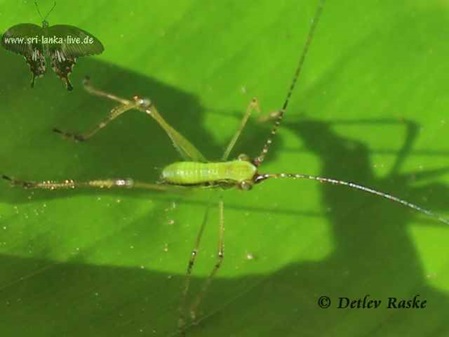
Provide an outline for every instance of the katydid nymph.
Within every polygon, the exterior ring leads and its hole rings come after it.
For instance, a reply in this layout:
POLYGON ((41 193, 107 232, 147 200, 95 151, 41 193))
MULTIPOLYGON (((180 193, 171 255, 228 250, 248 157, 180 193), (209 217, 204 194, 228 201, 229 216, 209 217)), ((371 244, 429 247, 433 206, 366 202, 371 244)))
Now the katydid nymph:
MULTIPOLYGON (((3 175, 13 185, 29 188, 54 190, 80 188, 138 188, 152 190, 169 191, 177 189, 205 188, 210 189, 222 189, 235 188, 243 190, 250 190, 258 184, 270 179, 303 179, 344 186, 385 198, 424 214, 449 225, 449 221, 424 208, 383 192, 351 182, 299 173, 262 173, 258 170, 269 153, 273 138, 277 133, 283 118, 286 112, 300 74, 322 11, 324 0, 318 6, 285 99, 281 108, 270 116, 273 121, 273 127, 259 154, 253 158, 243 154, 239 155, 235 160, 228 160, 252 112, 259 109, 258 101, 254 98, 248 106, 239 127, 227 146, 220 160, 212 162, 208 161, 200 151, 162 117, 153 102, 148 99, 136 97, 130 100, 122 98, 96 88, 92 86, 89 80, 84 82, 85 89, 91 94, 109 99, 118 103, 104 120, 85 133, 75 133, 54 129, 55 132, 66 138, 77 141, 87 141, 112 121, 126 112, 133 110, 138 110, 150 116, 162 127, 181 156, 183 160, 168 165, 162 169, 160 181, 147 183, 128 178, 122 179, 99 179, 88 181, 67 180, 61 181, 23 181, 3 175)), ((224 204, 222 199, 218 200, 219 217, 219 233, 217 259, 201 290, 191 303, 187 305, 191 276, 194 267, 206 221, 201 223, 187 267, 185 282, 181 292, 179 328, 183 332, 187 321, 186 316, 190 316, 191 320, 195 322, 198 308, 211 282, 221 267, 224 257, 224 204)))

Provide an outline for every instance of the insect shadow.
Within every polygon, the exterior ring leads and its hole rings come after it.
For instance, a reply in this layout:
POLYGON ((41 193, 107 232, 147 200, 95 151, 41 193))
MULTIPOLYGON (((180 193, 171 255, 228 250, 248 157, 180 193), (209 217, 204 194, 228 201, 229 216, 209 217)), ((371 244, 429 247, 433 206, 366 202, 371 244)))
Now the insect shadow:
MULTIPOLYGON (((337 322, 348 321, 348 315, 352 314, 364 320, 364 324, 373 336, 405 332, 409 335, 445 335, 449 331, 447 326, 438 326, 444 321, 449 305, 449 295, 427 284, 433 275, 426 275, 408 224, 416 214, 387 200, 379 200, 375 197, 362 195, 353 191, 323 184, 320 187, 323 208, 330 211, 325 215, 329 222, 334 244, 333 252, 321 262, 307 262, 294 264, 264 278, 243 278, 235 281, 234 288, 239 289, 240 298, 209 317, 209 323, 205 327, 214 326, 203 334, 219 331, 226 335, 245 326, 252 326, 264 336, 270 336, 266 329, 276 327, 276 332, 286 336, 329 336, 329 329, 339 329, 337 322), (381 308, 376 310, 336 309, 339 297, 362 298, 366 295, 383 301, 381 308), (388 297, 411 298, 416 294, 427 301, 427 309, 411 310, 386 310, 388 297), (333 300, 331 309, 321 309, 317 302, 321 295, 329 296, 333 300), (429 322, 436 322, 427 328, 423 328, 429 322)), ((417 136, 418 125, 409 120, 399 123, 407 129, 407 134, 388 175, 377 178, 371 168, 370 151, 365 143, 344 137, 333 130, 333 123, 309 119, 296 122, 285 121, 284 128, 288 128, 303 142, 306 152, 312 152, 319 158, 321 165, 320 175, 365 182, 382 190, 393 189, 410 200, 426 200, 436 209, 447 211, 448 188, 445 184, 435 183, 413 187, 412 183, 448 173, 449 168, 421 171, 402 175, 399 169, 413 151, 413 144, 417 136)), ((224 298, 232 298, 232 292, 221 279, 214 285, 215 293, 224 298)), ((419 223, 424 226, 440 227, 445 225, 420 216, 419 223)), ((354 326, 354 334, 362 328, 354 326)), ((332 330, 337 335, 339 330, 332 330)))
MULTIPOLYGON (((168 138, 155 121, 137 110, 115 121, 91 141, 84 143, 77 143, 65 140, 59 135, 51 131, 55 127, 72 130, 83 130, 87 129, 105 117, 113 106, 110 102, 91 95, 82 90, 70 95, 56 90, 57 83, 42 83, 41 88, 29 89, 14 77, 5 76, 0 79, 1 94, 7 107, 7 118, 2 126, 4 134, 14 133, 5 145, 1 155, 3 170, 7 172, 16 172, 26 177, 38 176, 40 178, 63 179, 69 177, 80 179, 91 179, 95 177, 132 177, 137 180, 158 181, 161 167, 180 158, 168 138), (21 100, 13 99, 20 94, 21 100), (28 146, 31 139, 33 146, 28 146), (29 165, 31 159, 34 165, 29 165)), ((202 126, 203 116, 206 110, 195 96, 178 90, 153 79, 110 65, 87 59, 79 66, 80 74, 95 74, 94 83, 126 97, 131 97, 137 94, 150 97, 159 107, 167 121, 176 125, 180 132, 197 144, 202 144, 205 153, 222 153, 223 144, 217 144, 202 126)), ((95 195, 99 193, 119 195, 128 195, 130 191, 96 191, 80 189, 79 191, 62 191, 58 194, 50 193, 34 193, 33 200, 57 199, 79 194, 95 195)), ((10 55, 0 51, 0 61, 6 73, 12 73, 21 66, 21 62, 10 55)), ((12 190, 7 197, 2 188, 0 199, 16 203, 27 202, 26 193, 12 190)), ((130 193, 135 196, 157 195, 157 192, 135 190, 130 193)), ((83 76, 77 76, 80 84, 83 76)))
MULTIPOLYGON (((298 311, 290 314, 290 322, 298 320, 297 327, 286 326, 284 335, 291 335, 295 332, 304 336, 315 336, 328 335, 327 327, 344 318, 348 313, 343 310, 322 310, 316 303, 320 295, 327 295, 336 300, 339 296, 357 298, 368 294, 385 301, 388 296, 411 298, 410 289, 428 300, 428 308, 418 313, 407 311, 390 312, 382 309, 379 320, 372 320, 373 329, 378 329, 384 320, 388 320, 385 329, 389 333, 404 331, 411 335, 420 329, 427 320, 442 322, 449 307, 448 295, 427 285, 428 281, 407 224, 416 214, 384 199, 377 204, 376 198, 361 196, 353 191, 343 190, 322 184, 320 188, 324 207, 329 209, 328 217, 334 241, 334 252, 321 263, 307 263, 291 266, 270 277, 249 297, 261 303, 262 293, 272 293, 271 298, 283 298, 278 305, 293 308, 297 305, 298 311), (374 201, 379 207, 373 206, 374 201)), ((376 177, 371 169, 370 152, 364 143, 343 137, 332 130, 332 124, 313 120, 305 120, 297 123, 287 122, 283 126, 293 131, 304 144, 306 150, 316 154, 322 164, 320 175, 361 181, 385 191, 391 189, 413 201, 427 200, 433 208, 448 211, 446 200, 449 196, 449 188, 445 185, 437 183, 412 187, 412 183, 447 173, 449 168, 401 174, 400 168, 412 150, 419 126, 412 122, 403 122, 407 130, 407 136, 388 175, 380 178, 376 177)), ((420 218, 420 222, 425 226, 445 226, 439 223, 420 218)), ((271 312, 280 320, 289 319, 276 315, 276 305, 271 312)), ((448 328, 435 326, 434 330, 440 332, 448 328)), ((378 312, 366 314, 372 319, 378 312)))
MULTIPOLYGON (((234 279, 216 279, 204 308, 211 309, 199 325, 188 330, 190 336, 226 336, 245 327, 256 327, 263 337, 272 335, 266 328, 276 328, 282 335, 329 336, 329 327, 338 327, 337 321, 347 320, 348 310, 320 309, 316 303, 319 295, 357 297, 367 294, 383 299, 389 296, 410 296, 410 288, 428 301, 428 307, 420 312, 379 310, 360 313, 370 328, 380 333, 401 331, 413 336, 415 331, 421 332, 425 322, 443 322, 449 307, 449 295, 430 287, 407 224, 416 214, 396 204, 349 190, 322 184, 321 190, 324 207, 331 210, 327 215, 335 246, 331 254, 321 262, 305 262, 292 264, 268 276, 251 276, 234 279), (374 201, 381 209, 371 206, 374 201)), ((2 255, 0 259, 2 268, 2 301, 0 310, 8 332, 23 333, 25 327, 17 322, 18 313, 25 313, 28 322, 26 329, 43 332, 34 335, 42 336, 61 331, 71 336, 70 331, 96 333, 100 336, 127 335, 149 332, 156 336, 166 336, 173 330, 173 317, 168 312, 176 308, 182 276, 170 277, 166 274, 135 268, 126 268, 93 266, 76 261, 59 264, 46 260, 20 258, 2 255), (41 325, 44 317, 52 317, 52 324, 41 325)), ((411 187, 409 180, 399 174, 400 165, 410 153, 416 136, 414 123, 408 123, 408 134, 393 166, 393 170, 386 177, 376 178, 370 168, 370 152, 366 144, 346 138, 333 131, 332 123, 310 120, 285 123, 304 143, 306 150, 316 154, 322 165, 322 174, 329 173, 343 178, 350 174, 351 179, 365 179, 370 185, 397 189, 413 198, 427 196, 433 205, 444 207, 449 191, 446 186, 438 184, 417 188, 411 187)), ((445 335, 447 327, 429 325, 429 334, 445 335)), ((424 225, 435 226, 441 225, 424 219, 424 225)), ((198 284, 203 280, 195 278, 194 282, 198 284)))
MULTIPOLYGON (((230 335, 237 325, 261 327, 271 321, 287 335, 327 336, 326 327, 339 320, 345 313, 329 311, 323 320, 323 309, 317 308, 315 294, 327 294, 331 296, 343 296, 350 282, 361 284, 351 288, 354 295, 365 292, 370 284, 368 291, 383 295, 390 290, 396 295, 401 294, 401 282, 416 282, 421 285, 426 283, 416 251, 406 231, 406 226, 409 214, 398 205, 375 199, 392 210, 381 214, 370 208, 365 212, 348 212, 348 205, 359 205, 363 199, 369 205, 369 197, 361 197, 359 193, 332 186, 322 188, 323 202, 333 211, 329 216, 337 247, 330 257, 319 263, 304 263, 291 265, 267 277, 255 276, 232 280, 215 280, 209 303, 221 303, 220 298, 238 298, 238 300, 218 309, 213 309, 205 320, 213 322, 191 330, 192 334, 207 335, 213 330, 215 335, 230 335), (248 284, 248 290, 236 297, 235 289, 242 289, 241 283, 248 284), (383 240, 390 235, 397 240, 389 240, 390 246, 383 240), (379 261, 387 261, 384 266, 379 261)), ((56 265, 49 262, 5 257, 5 269, 19 267, 15 270, 38 270, 26 281, 11 277, 11 281, 3 287, 7 292, 7 304, 22 299, 15 309, 30 308, 41 316, 31 314, 31 326, 38 327, 43 317, 56 317, 55 331, 79 330, 79 322, 89 322, 84 325, 92 330, 97 327, 101 334, 124 334, 139 330, 150 331, 155 335, 165 335, 173 321, 173 317, 165 321, 165 312, 176 307, 180 282, 176 276, 169 280, 166 274, 132 269, 87 266, 78 262, 56 265), (91 305, 96 314, 98 325, 92 326, 92 313, 77 308, 71 299, 85 293, 86 289, 93 289, 91 305), (111 307, 116 314, 111 321, 111 317, 96 311, 111 307), (51 296, 48 301, 48 282, 57 278, 59 283, 52 282, 51 296), (38 305, 45 302, 44 312, 38 305)), ((364 181, 371 186, 381 186, 388 183, 388 179, 378 179, 373 176, 368 164, 369 152, 360 142, 347 146, 353 142, 335 134, 328 124, 309 121, 296 125, 296 134, 306 143, 309 150, 316 153, 323 161, 323 171, 328 170, 334 176, 351 166, 350 180, 364 181), (333 152, 336 147, 342 156, 336 158, 333 152)), ((438 305, 438 314, 448 311, 447 296, 424 285, 422 294, 438 305)), ((117 131, 124 125, 118 124, 115 135, 96 148, 99 154, 105 148, 123 141, 122 132, 117 131)), ((191 123, 193 132, 191 136, 186 129, 179 130, 196 144, 207 142, 195 140, 199 124, 191 123)), ((157 97, 146 88, 140 88, 132 81, 132 95, 137 88, 139 93, 157 97)), ((18 325, 5 304, 3 311, 11 326, 18 325)), ((123 166, 122 159, 108 162, 110 171, 123 166)), ((102 164, 91 168, 96 177, 104 163, 97 155, 94 160, 102 164)), ((117 75, 117 88, 107 85, 114 92, 123 91, 123 83, 117 75)), ((144 121, 135 117, 129 128, 132 135, 137 121, 144 121)), ((143 166, 134 173, 147 174, 149 166, 143 166)), ((157 158, 171 160, 165 156, 169 151, 160 153, 157 158)), ((69 116, 83 110, 78 105, 69 116)), ((59 116, 61 122, 67 123, 67 115, 59 116)), ((112 156, 118 154, 116 148, 107 153, 112 156)), ((443 203, 444 189, 441 185, 442 194, 438 201, 443 203)), ((213 146, 205 153, 217 153, 213 146)), ((164 115, 166 110, 156 101, 164 115)), ((108 111, 102 105, 97 111, 108 111)), ((47 168, 45 175, 40 171, 44 178, 49 177, 47 168)), ((156 165, 153 160, 143 164, 156 165)), ((431 315, 426 313, 428 320, 436 314, 431 315)), ((171 145, 164 139, 160 143, 171 145)))
MULTIPOLYGON (((89 179, 100 176, 111 177, 129 176, 146 181, 158 181, 161 167, 179 158, 166 134, 152 119, 140 112, 131 113, 116 121, 86 144, 66 141, 51 130, 56 127, 82 131, 104 118, 112 107, 110 102, 93 97, 82 90, 69 94, 58 89, 59 82, 46 81, 32 90, 15 76, 1 76, 0 81, 0 92, 7 116, 0 127, 5 140, 1 143, 0 160, 5 171, 16 172, 22 176, 61 179, 71 176, 80 179, 89 179)), ((123 319, 119 318, 123 336, 131 331, 157 331, 175 329, 180 288, 185 276, 168 279, 168 275, 139 269, 89 266, 82 251, 60 265, 52 259, 57 242, 50 232, 35 246, 31 239, 29 247, 39 259, 24 259, 4 254, 0 257, 0 293, 9 298, 0 305, 0 312, 6 315, 4 330, 19 335, 26 335, 29 328, 35 336, 48 336, 55 332, 70 335, 79 323, 70 322, 70 303, 65 300, 73 296, 86 299, 83 293, 94 288, 114 302, 99 310, 101 316, 117 304, 132 303, 130 310, 125 309, 123 319), (14 316, 22 311, 30 325, 24 331, 14 316), (39 322, 50 317, 56 324, 44 328, 39 322), (10 304, 20 298, 24 300, 23 304, 11 309, 10 304), (57 279, 58 283, 49 294, 47 285, 57 279), (173 316, 161 318, 164 308, 173 316), (47 302, 46 308, 38 309, 40 301, 47 302), (80 276, 75 283, 71 281, 75 275, 80 276), (34 299, 28 291, 38 295, 34 299), (129 319, 132 327, 126 326, 129 319)), ((164 114, 164 118, 195 143, 200 144, 206 153, 221 153, 222 149, 202 127, 204 109, 196 97, 144 76, 93 60, 86 60, 79 67, 79 74, 95 74, 95 83, 127 97, 138 94, 152 98, 164 114)), ((105 191, 80 190, 58 193, 36 193, 0 188, 0 201, 23 210, 16 216, 0 216, 1 227, 11 229, 13 223, 31 223, 19 217, 29 210, 28 203, 44 204, 48 200, 72 198, 76 195, 113 195, 119 197, 128 195, 147 200, 157 199, 160 193, 148 191, 109 190, 105 191)), ((162 207, 154 212, 149 211, 129 224, 134 230, 121 234, 122 238, 139 233, 147 238, 145 245, 162 246, 156 237, 158 230, 154 224, 161 224, 165 215, 162 207)), ((22 61, 0 49, 0 70, 5 74, 13 74, 23 66, 22 61)), ((118 325, 108 329, 106 321, 97 326, 99 335, 112 336, 118 333, 118 325)), ((64 220, 42 218, 35 223, 52 221, 56 233, 59 228, 67 228, 64 220)), ((12 238, 6 229, 0 238, 3 244, 11 243, 12 238)), ((80 312, 76 316, 87 324, 88 317, 80 312)), ((183 261, 180 273, 184 270, 186 253, 179 258, 183 261)), ((94 308, 99 302, 88 300, 90 308, 94 308)), ((149 257, 141 256, 143 264, 149 257)))

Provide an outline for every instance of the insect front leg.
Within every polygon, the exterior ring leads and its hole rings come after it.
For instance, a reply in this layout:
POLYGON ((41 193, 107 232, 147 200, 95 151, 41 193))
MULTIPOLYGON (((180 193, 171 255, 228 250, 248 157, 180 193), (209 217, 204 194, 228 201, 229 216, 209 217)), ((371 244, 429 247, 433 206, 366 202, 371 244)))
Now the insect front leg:
POLYGON ((254 110, 259 113, 260 113, 260 106, 258 100, 254 97, 249 104, 241 121, 240 125, 234 135, 231 139, 222 157, 222 160, 225 161, 227 160, 236 143, 242 132, 251 114, 254 110))

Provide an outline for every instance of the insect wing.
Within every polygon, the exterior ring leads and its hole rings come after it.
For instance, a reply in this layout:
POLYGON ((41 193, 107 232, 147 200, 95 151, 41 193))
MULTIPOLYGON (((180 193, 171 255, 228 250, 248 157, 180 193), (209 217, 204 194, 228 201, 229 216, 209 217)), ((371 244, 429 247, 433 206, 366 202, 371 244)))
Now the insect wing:
POLYGON ((36 47, 37 45, 41 45, 40 40, 43 30, 40 26, 33 24, 25 23, 27 24, 19 24, 11 27, 3 34, 1 42, 3 47, 8 50, 12 52, 20 54, 26 56, 29 52, 32 47, 36 47))
POLYGON ((35 78, 40 77, 45 73, 46 69, 44 50, 41 39, 44 31, 43 28, 37 25, 28 23, 26 24, 22 24, 16 25, 8 29, 3 35, 1 41, 2 46, 7 50, 24 56, 32 74, 31 86, 33 87, 35 78))
POLYGON ((77 27, 68 25, 55 25, 47 28, 46 32, 45 32, 49 42, 48 47, 50 55, 52 67, 54 71, 65 83, 68 90, 72 90, 73 88, 69 80, 69 76, 78 57, 99 54, 103 52, 104 48, 101 42, 91 34, 77 27))
POLYGON ((63 50, 65 54, 75 58, 85 56, 101 54, 104 50, 103 44, 94 36, 86 31, 74 26, 66 25, 53 25, 48 28, 46 33, 48 37, 53 37, 57 40, 62 41, 62 43, 53 45, 55 47, 59 47, 63 50))

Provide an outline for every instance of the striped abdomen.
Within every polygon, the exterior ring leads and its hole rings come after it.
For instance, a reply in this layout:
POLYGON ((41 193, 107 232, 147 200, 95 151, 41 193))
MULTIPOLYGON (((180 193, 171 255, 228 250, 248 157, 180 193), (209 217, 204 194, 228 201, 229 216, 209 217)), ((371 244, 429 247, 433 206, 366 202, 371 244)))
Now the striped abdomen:
POLYGON ((165 167, 162 172, 161 179, 163 183, 178 185, 235 185, 243 181, 252 181, 254 176, 256 173, 256 168, 251 162, 242 160, 233 160, 235 161, 203 163, 197 162, 176 162, 165 167))

